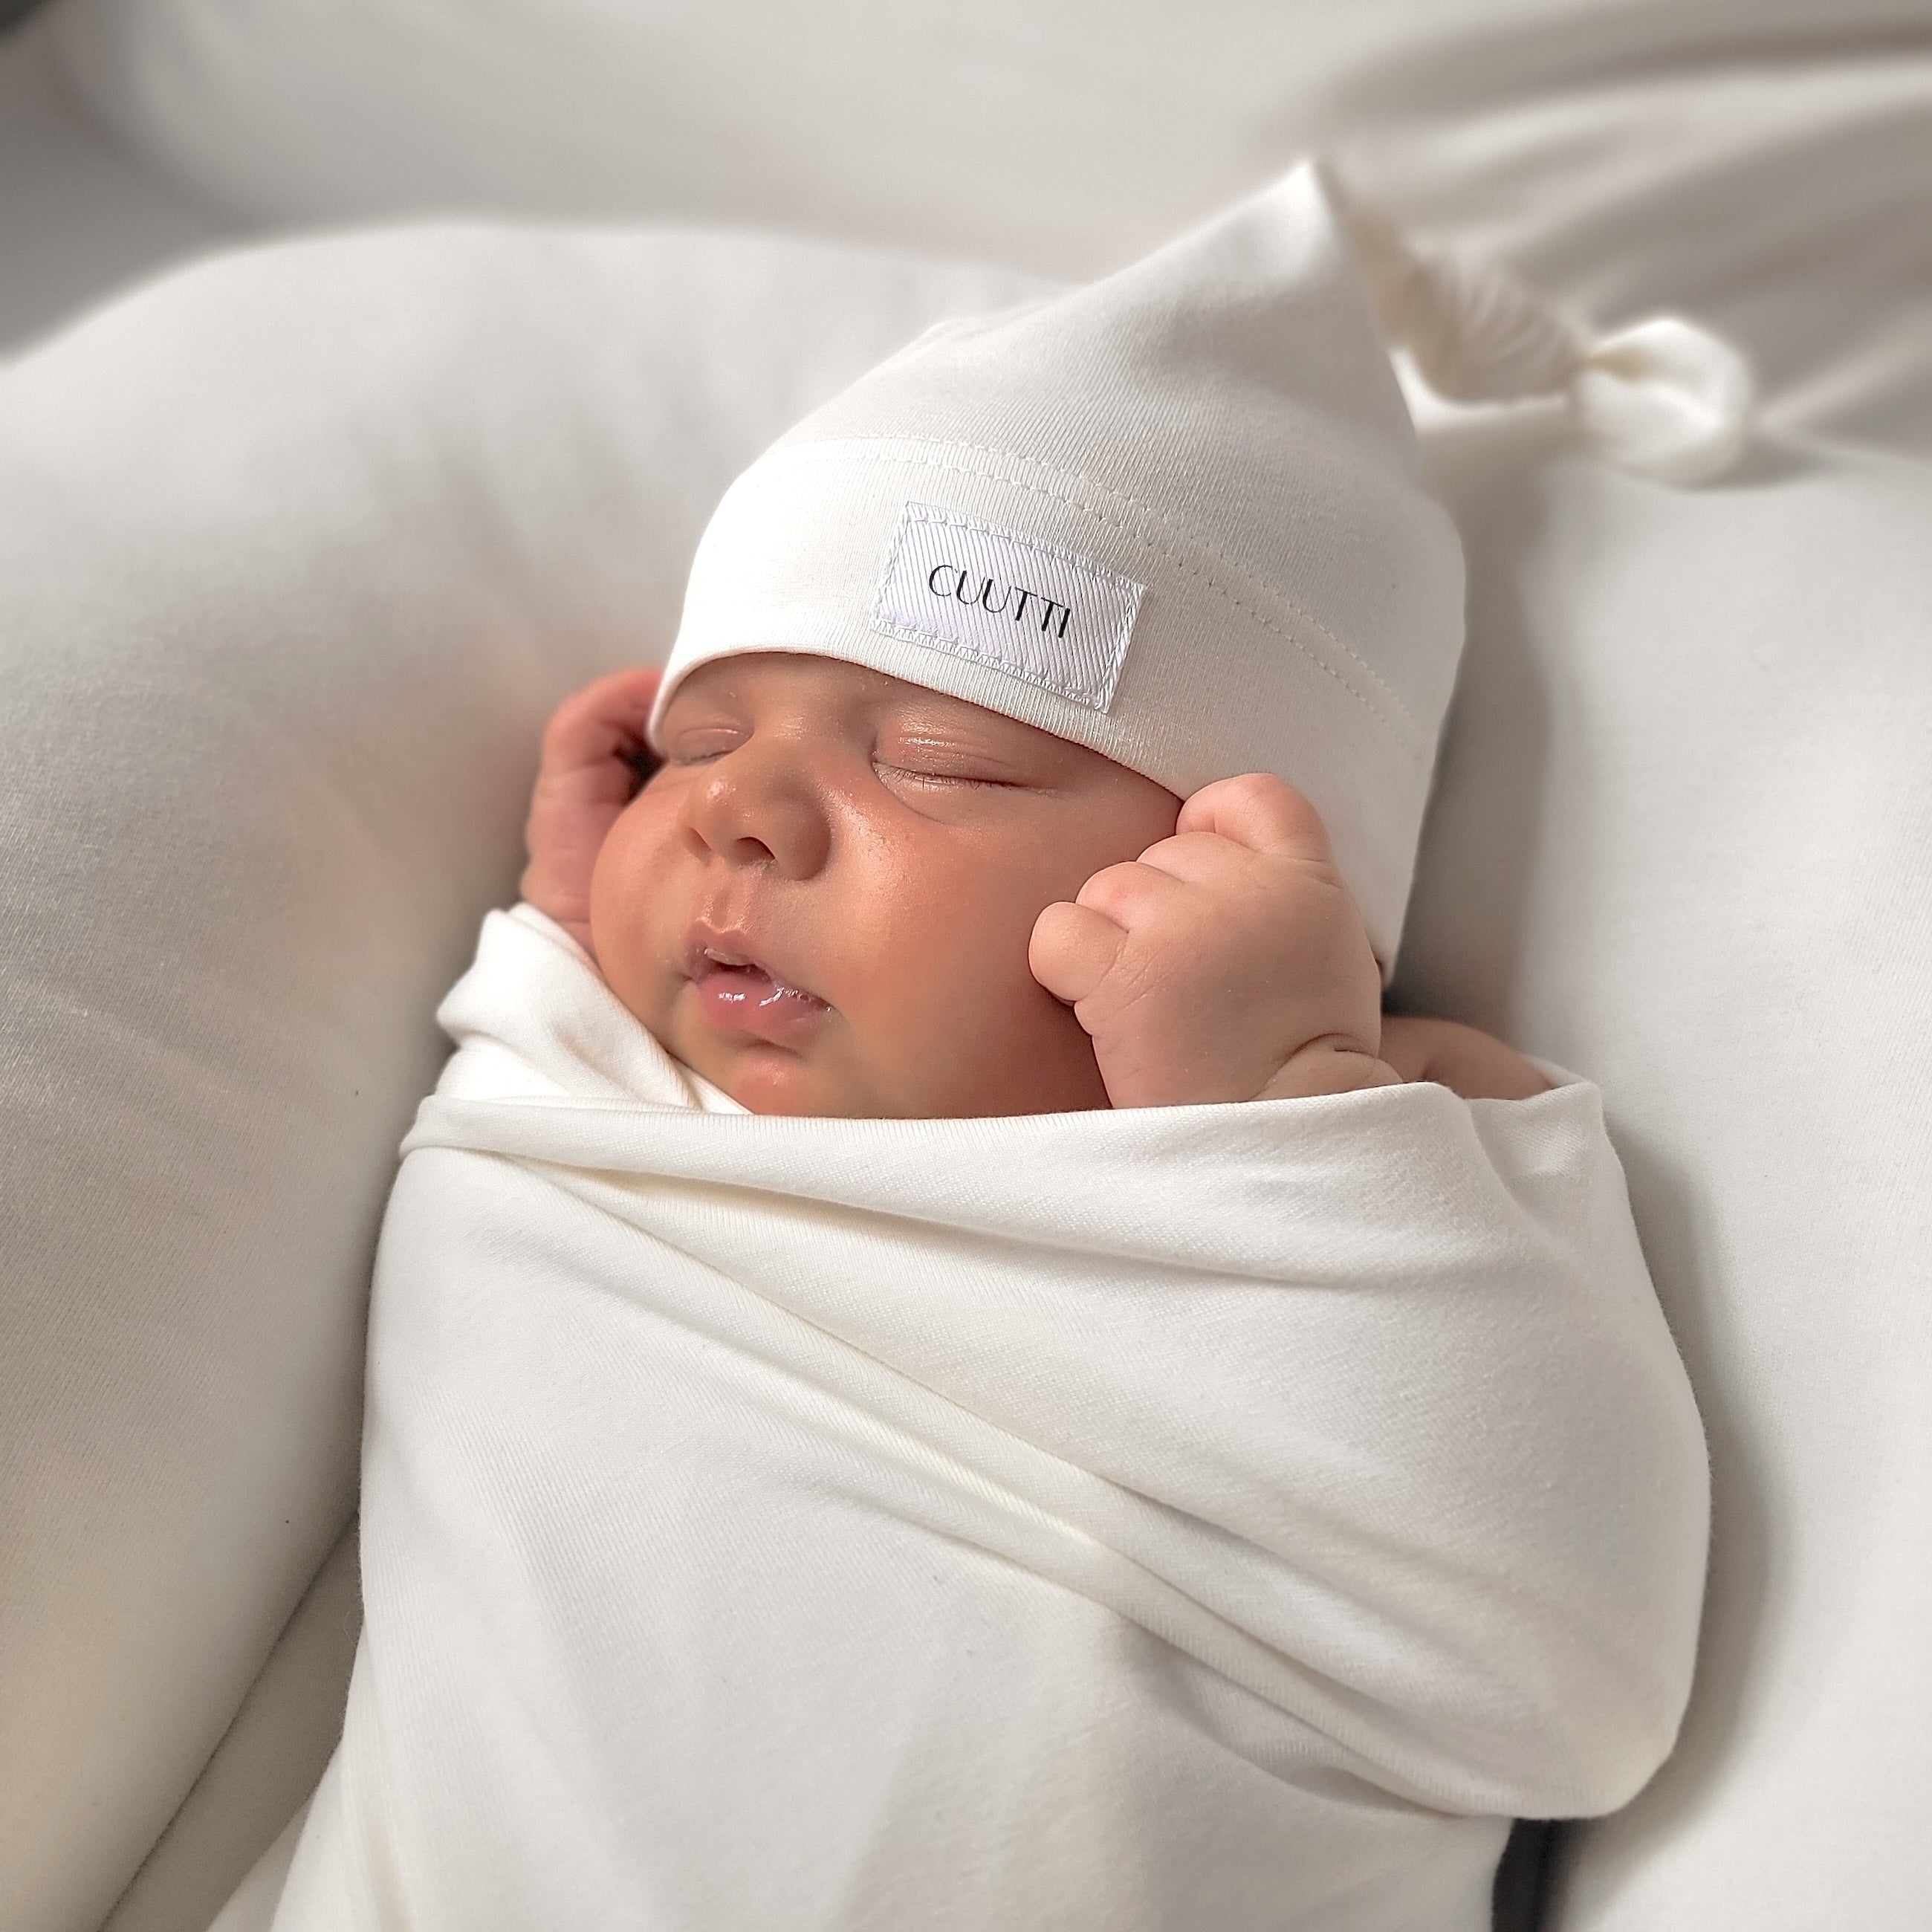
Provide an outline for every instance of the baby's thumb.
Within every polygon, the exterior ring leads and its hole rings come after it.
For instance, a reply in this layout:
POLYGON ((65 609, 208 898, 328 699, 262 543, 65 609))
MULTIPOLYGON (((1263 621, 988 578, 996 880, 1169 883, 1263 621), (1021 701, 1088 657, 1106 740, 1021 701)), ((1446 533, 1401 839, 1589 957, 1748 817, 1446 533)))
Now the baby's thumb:
POLYGON ((1089 908, 1063 901, 1047 906, 1039 916, 1033 928, 1028 955, 1030 968, 1037 982, 1070 1006, 1089 998, 1110 973, 1128 936, 1120 926, 1089 908))

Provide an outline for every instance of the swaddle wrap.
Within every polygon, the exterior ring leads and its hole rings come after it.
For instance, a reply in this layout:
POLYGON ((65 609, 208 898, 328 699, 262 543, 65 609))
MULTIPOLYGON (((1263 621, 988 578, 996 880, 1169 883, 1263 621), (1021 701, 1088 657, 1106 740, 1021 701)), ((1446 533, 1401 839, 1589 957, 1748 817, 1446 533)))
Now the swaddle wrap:
POLYGON ((787 1119, 747 1115, 664 1057, 561 931, 528 908, 489 917, 476 964, 441 1010, 460 1048, 412 1130, 381 1241, 370 1339, 362 1544, 366 1622, 342 1743, 315 1800, 277 1929, 632 1928, 680 1932, 1089 1928, 1479 1928, 1508 1818, 1599 1811, 1627 1799, 1668 1750, 1688 1690, 1702 1579, 1707 1500, 1700 1425, 1642 1264, 1594 1089, 1575 1083, 1524 1102, 1466 1102, 1431 1084, 1294 1102, 957 1121, 787 1119))

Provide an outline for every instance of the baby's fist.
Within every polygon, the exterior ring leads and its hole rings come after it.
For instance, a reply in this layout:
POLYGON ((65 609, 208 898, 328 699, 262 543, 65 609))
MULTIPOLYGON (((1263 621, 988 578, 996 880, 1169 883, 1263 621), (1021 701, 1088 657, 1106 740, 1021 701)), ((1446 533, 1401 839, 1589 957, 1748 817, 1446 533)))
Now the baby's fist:
POLYGON ((1110 1099, 1116 1107, 1206 1103, 1304 1096, 1397 1082, 1400 1076, 1379 1060, 1381 979, 1359 911, 1336 870, 1320 816, 1300 794, 1269 775, 1250 774, 1208 784, 1183 805, 1174 836, 1088 879, 1074 902, 1049 905, 1035 922, 1028 958, 1035 978, 1072 1007, 1090 1037, 1110 1099))

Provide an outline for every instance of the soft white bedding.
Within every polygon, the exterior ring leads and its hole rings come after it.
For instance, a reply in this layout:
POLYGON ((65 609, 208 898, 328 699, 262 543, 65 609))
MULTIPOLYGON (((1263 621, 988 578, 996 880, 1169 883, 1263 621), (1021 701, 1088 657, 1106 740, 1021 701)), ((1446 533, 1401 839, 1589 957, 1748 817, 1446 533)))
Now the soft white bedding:
POLYGON ((275 1922, 280 1932, 514 1932, 538 1924, 982 1932, 986 1927, 1480 1932, 1507 1820, 1614 1808, 1668 1751, 1689 1685, 1708 1528, 1704 1446, 1688 1388, 1649 1286, 1594 1088, 1574 1082, 1530 1102, 1466 1103, 1430 1084, 1312 1101, 963 1121, 790 1120, 750 1116, 668 1060, 557 928, 523 908, 487 920, 476 961, 439 1016, 460 1048, 417 1118, 382 1231, 371 1322, 362 1511, 364 1624, 343 1742, 315 1798, 275 1922))

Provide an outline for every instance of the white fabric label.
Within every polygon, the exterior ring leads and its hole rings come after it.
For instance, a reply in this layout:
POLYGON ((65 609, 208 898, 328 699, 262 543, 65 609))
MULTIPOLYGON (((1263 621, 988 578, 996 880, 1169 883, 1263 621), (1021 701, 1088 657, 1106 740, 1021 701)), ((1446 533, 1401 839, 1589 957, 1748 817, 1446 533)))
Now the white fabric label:
POLYGON ((1145 586, 1078 555, 931 506, 908 502, 904 508, 874 604, 872 627, 886 634, 986 664, 1095 710, 1106 712, 1112 701, 1145 586))

